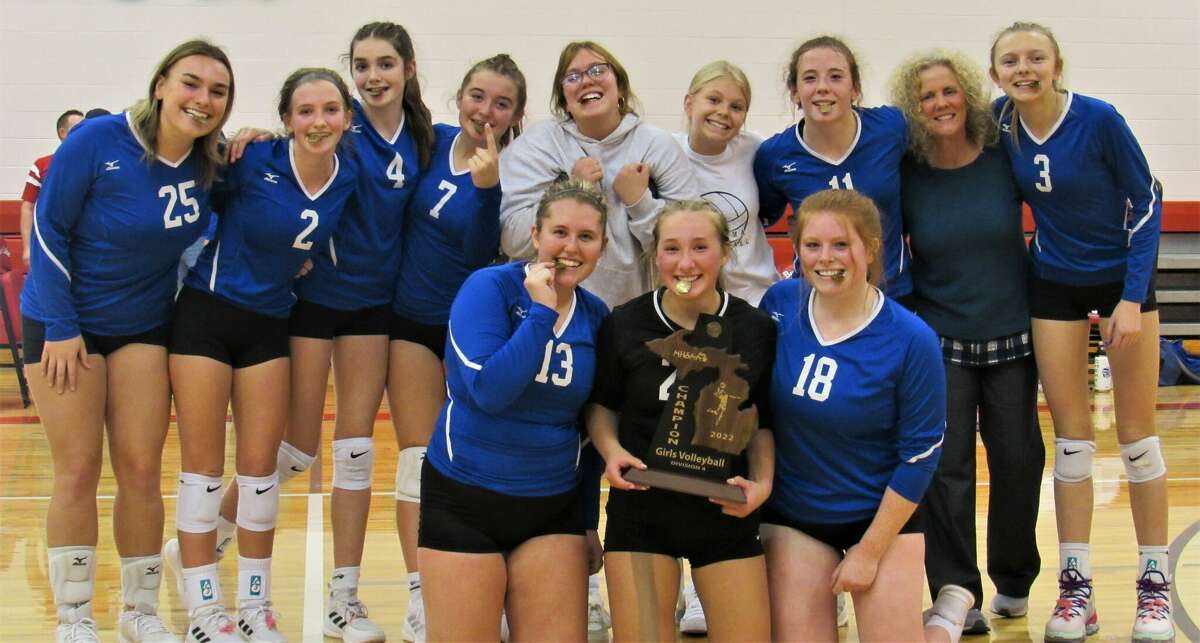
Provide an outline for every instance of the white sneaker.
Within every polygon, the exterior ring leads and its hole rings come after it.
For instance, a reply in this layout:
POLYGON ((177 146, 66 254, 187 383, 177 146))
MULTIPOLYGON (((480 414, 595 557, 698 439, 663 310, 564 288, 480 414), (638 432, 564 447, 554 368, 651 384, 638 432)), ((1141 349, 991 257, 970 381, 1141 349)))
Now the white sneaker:
POLYGON ((424 610, 421 591, 419 588, 410 592, 405 621, 402 626, 402 638, 413 643, 425 643, 426 633, 424 610))
POLYGON ((1097 633, 1099 629, 1098 616, 1094 604, 1091 579, 1084 578, 1075 568, 1061 569, 1059 580, 1060 593, 1051 617, 1045 627, 1045 642, 1050 643, 1081 643, 1090 635, 1097 633))
POLYGON ((1175 640, 1171 616, 1170 583, 1162 572, 1157 570, 1147 570, 1137 582, 1137 610, 1132 632, 1132 643, 1158 643, 1175 640))
POLYGON ((608 641, 611 622, 610 614, 605 608, 599 592, 589 592, 588 599, 588 613, 587 632, 589 641, 608 641))
POLYGON ((836 622, 838 627, 846 627, 850 619, 850 606, 845 592, 838 593, 836 602, 837 610, 836 622))
POLYGON ((187 630, 186 643, 240 643, 233 621, 225 612, 221 605, 210 605, 193 611, 187 630))
POLYGON ((1028 611, 1028 597, 1019 598, 998 594, 993 597, 990 606, 991 611, 1002 618, 1017 618, 1025 616, 1028 611))
POLYGON ((386 641, 386 632, 368 618, 366 606, 356 597, 346 592, 333 592, 330 596, 328 607, 324 621, 323 632, 325 636, 340 639, 349 643, 381 643, 386 641))
POLYGON ((679 629, 682 634, 693 635, 705 635, 707 631, 706 620, 702 605, 695 590, 694 586, 689 584, 685 590, 685 607, 684 612, 679 622, 679 629))
POLYGON ((179 639, 168 629, 156 614, 143 612, 138 610, 125 610, 120 614, 118 624, 118 642, 123 643, 179 643, 179 639))
POLYGON ((238 612, 237 629, 243 640, 248 641, 279 643, 284 643, 288 640, 277 628, 277 614, 268 601, 263 601, 240 608, 238 612))
POLYGON ((95 622, 91 617, 90 601, 74 608, 67 608, 63 606, 58 606, 60 617, 60 622, 56 630, 56 643, 100 643, 95 622))

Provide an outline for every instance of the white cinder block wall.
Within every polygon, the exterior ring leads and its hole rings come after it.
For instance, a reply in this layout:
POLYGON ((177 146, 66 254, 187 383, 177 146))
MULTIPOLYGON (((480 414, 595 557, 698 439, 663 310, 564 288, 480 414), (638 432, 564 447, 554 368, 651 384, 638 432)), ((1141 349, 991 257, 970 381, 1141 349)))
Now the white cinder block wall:
POLYGON ((278 126, 273 100, 288 72, 300 66, 329 66, 347 73, 341 58, 356 27, 383 18, 404 24, 414 36, 423 92, 437 120, 455 121, 452 96, 469 62, 503 51, 512 54, 529 78, 529 120, 547 118, 550 81, 560 48, 569 40, 587 38, 602 42, 627 66, 648 120, 673 130, 682 127, 681 100, 692 73, 707 61, 725 57, 747 70, 755 93, 748 127, 769 135, 794 120, 781 77, 791 50, 804 38, 827 32, 845 36, 864 64, 865 105, 885 103, 887 78, 901 59, 917 49, 940 46, 962 49, 984 65, 993 34, 1016 19, 1037 20, 1054 28, 1063 48, 1069 88, 1113 102, 1131 124, 1171 200, 1200 200, 1200 0, 960 0, 951 3, 928 0, 831 0, 823 4, 778 0, 611 0, 601 3, 547 1, 493 3, 477 0, 381 1, 271 0, 0 0, 0 199, 16 199, 32 159, 55 149, 54 118, 67 107, 123 109, 145 93, 153 66, 172 45, 203 34, 228 49, 239 89, 230 125, 278 126))

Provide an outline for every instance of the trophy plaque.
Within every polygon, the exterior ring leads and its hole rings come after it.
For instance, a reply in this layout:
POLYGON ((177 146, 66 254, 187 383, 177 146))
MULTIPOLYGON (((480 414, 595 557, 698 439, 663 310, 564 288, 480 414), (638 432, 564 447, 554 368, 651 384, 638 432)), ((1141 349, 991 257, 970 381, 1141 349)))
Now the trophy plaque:
POLYGON ((744 451, 758 426, 756 407, 739 408, 749 397, 750 385, 738 372, 749 369, 739 356, 731 353, 733 328, 726 319, 713 315, 701 314, 693 331, 682 329, 665 338, 647 341, 647 347, 676 369, 676 379, 669 389, 656 432, 643 461, 648 466, 647 470, 629 469, 623 476, 631 482, 690 494, 739 502, 747 500, 741 488, 728 484, 733 459, 744 451))

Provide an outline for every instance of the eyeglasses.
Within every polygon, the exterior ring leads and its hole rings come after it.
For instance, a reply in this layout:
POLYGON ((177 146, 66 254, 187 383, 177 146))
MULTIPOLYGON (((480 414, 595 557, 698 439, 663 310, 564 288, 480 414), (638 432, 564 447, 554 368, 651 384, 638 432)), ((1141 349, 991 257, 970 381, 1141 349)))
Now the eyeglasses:
POLYGON ((604 77, 611 69, 611 64, 603 62, 592 64, 583 71, 571 71, 566 73, 560 81, 564 87, 572 86, 581 82, 585 74, 590 78, 594 80, 598 80, 604 77))

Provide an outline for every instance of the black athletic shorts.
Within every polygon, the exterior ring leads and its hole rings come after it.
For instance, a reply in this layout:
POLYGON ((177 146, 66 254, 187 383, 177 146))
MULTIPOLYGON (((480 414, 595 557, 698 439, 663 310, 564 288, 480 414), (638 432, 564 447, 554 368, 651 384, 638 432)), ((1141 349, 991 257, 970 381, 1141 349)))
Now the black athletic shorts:
MULTIPOLYGON (((1103 319, 1109 317, 1121 299, 1124 283, 1120 282, 1091 286, 1076 286, 1041 279, 1035 276, 1030 276, 1029 301, 1031 317, 1048 320, 1075 321, 1088 319, 1089 313, 1095 309, 1103 319)), ((1155 292, 1155 278, 1152 274, 1148 287, 1146 298, 1141 307, 1142 313, 1158 310, 1155 292)))
POLYGON ((544 497, 528 497, 512 496, 456 481, 442 474, 425 459, 421 471, 421 495, 418 546, 443 551, 466 553, 509 553, 525 542, 537 537, 552 534, 585 535, 585 522, 578 487, 564 494, 544 497))
POLYGON ((213 295, 185 285, 177 299, 169 349, 172 354, 196 355, 208 357, 239 369, 290 356, 287 319, 271 317, 246 310, 213 295))
MULTIPOLYGON (((167 347, 170 334, 170 324, 164 324, 147 331, 133 335, 119 336, 104 336, 80 331, 88 354, 98 354, 105 357, 129 344, 138 343, 167 347)), ((22 360, 24 364, 35 364, 41 362, 45 339, 45 323, 23 316, 22 321, 23 353, 22 360)))
POLYGON ((338 310, 300 299, 293 307, 289 320, 288 331, 291 336, 331 340, 336 337, 345 336, 388 335, 391 315, 390 305, 383 305, 353 310, 338 310))
POLYGON ((604 546, 606 552, 634 552, 659 554, 674 558, 687 558, 694 569, 723 561, 755 557, 763 554, 759 533, 759 511, 741 519, 721 513, 721 507, 704 498, 654 488, 643 491, 610 490, 604 546))
POLYGON ((401 340, 425 346, 437 356, 439 360, 445 360, 445 347, 448 329, 448 324, 430 325, 414 321, 398 315, 392 310, 391 317, 391 324, 389 334, 390 340, 401 340))
MULTIPOLYGON (((763 507, 762 523, 788 527, 799 531, 829 546, 841 554, 860 542, 874 518, 848 523, 811 523, 794 521, 769 507, 763 507)), ((923 533, 920 518, 921 509, 919 507, 900 530, 899 534, 923 533)))

